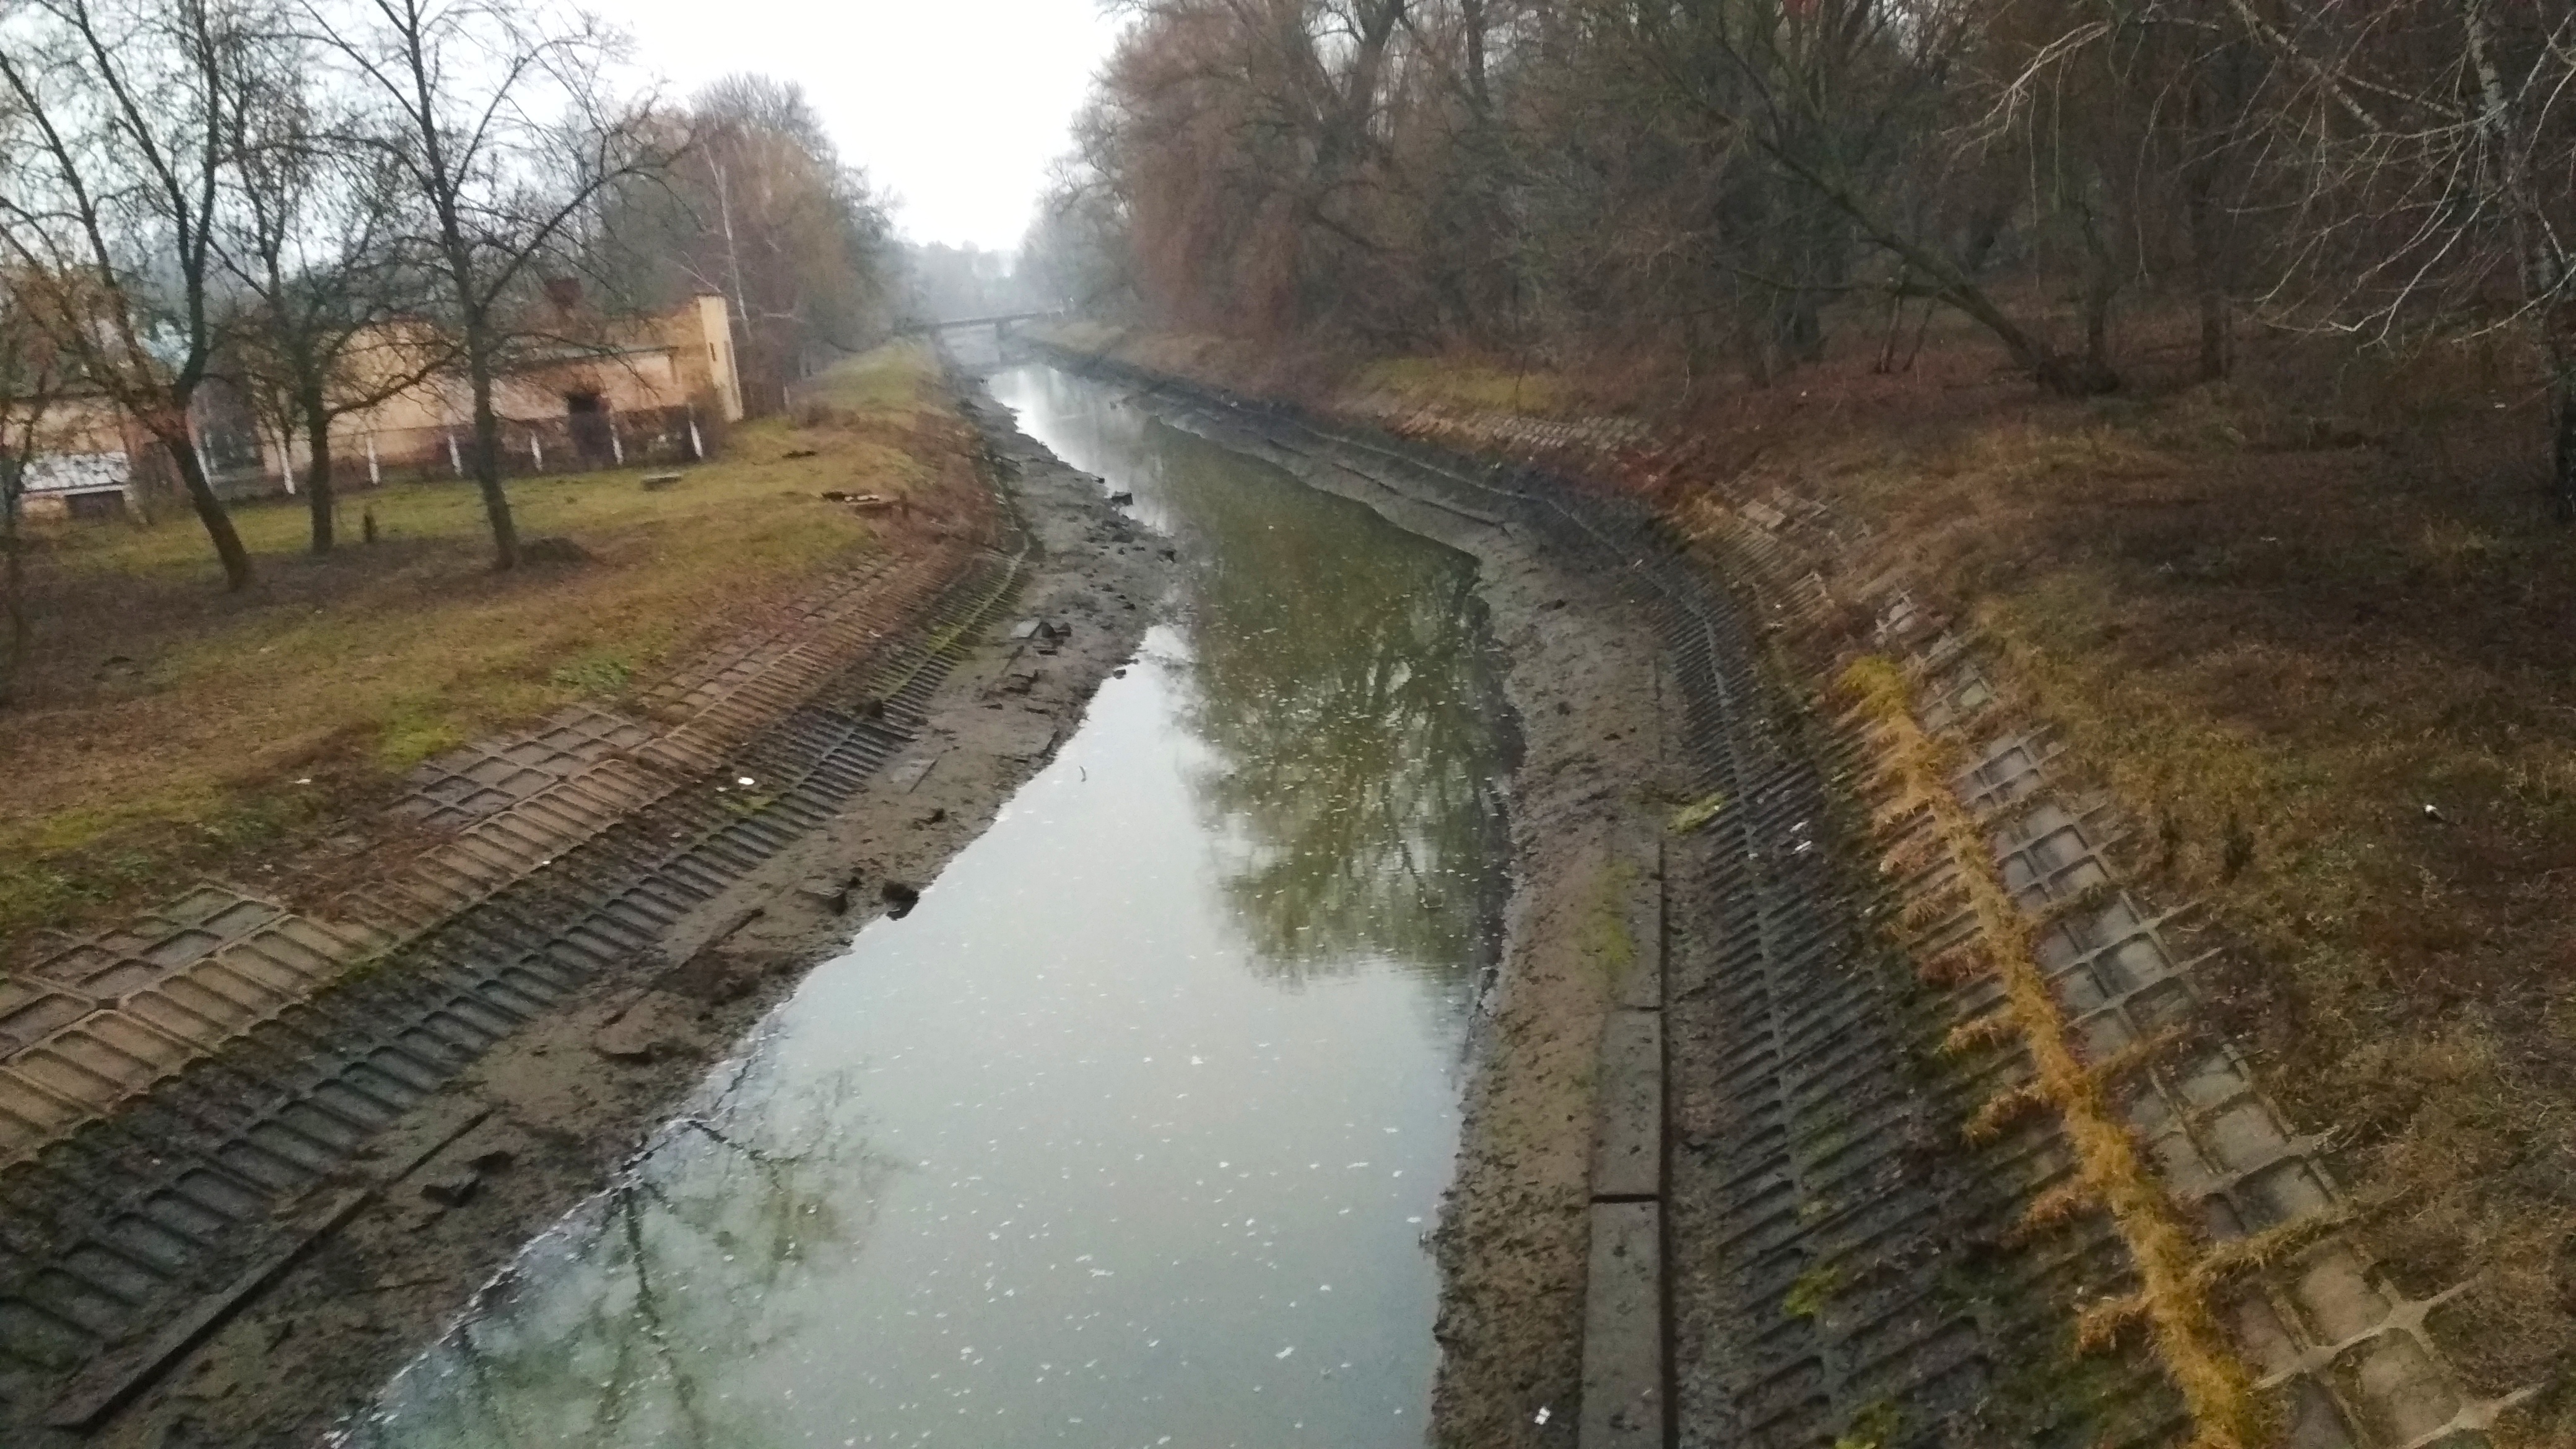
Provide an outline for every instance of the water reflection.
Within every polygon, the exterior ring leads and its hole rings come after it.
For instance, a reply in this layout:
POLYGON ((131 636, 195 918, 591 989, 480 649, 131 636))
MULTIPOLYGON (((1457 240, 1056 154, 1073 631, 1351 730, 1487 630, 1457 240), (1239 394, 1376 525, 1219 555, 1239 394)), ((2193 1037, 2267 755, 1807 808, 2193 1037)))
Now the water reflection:
POLYGON ((480 1311, 398 1385, 394 1399, 409 1409, 404 1438, 419 1444, 479 1445, 600 1442, 698 1446, 788 1444, 800 1437, 774 1404, 732 1393, 727 1375, 776 1339, 759 1312, 771 1292, 800 1272, 817 1244, 839 1253, 866 1242, 880 1195, 900 1164, 871 1150, 842 1089, 775 1100, 761 1068, 775 1058, 754 1050, 623 1167, 612 1187, 560 1224, 482 1295, 480 1311))
POLYGON ((1230 847, 1225 888, 1265 965, 1289 981, 1378 961, 1415 961, 1447 973, 1489 949, 1500 823, 1499 674, 1482 652, 1488 638, 1469 560, 1412 538, 1390 548, 1389 528, 1359 505, 1302 487, 1274 468, 1164 424, 1100 386, 1032 367, 998 377, 994 388, 1059 455, 1136 493, 1139 515, 1186 542, 1182 619, 1195 662, 1187 725, 1217 756, 1195 781, 1211 823, 1230 847))
POLYGON ((1419 1443, 1432 1369, 1436 1278, 1422 1246, 1453 1156, 1464 985, 1488 951, 1500 882, 1491 679, 1465 561, 1262 467, 1121 410, 1088 386, 1018 371, 996 388, 1040 437, 1122 490, 1182 541, 1185 595, 1128 675, 1105 686, 1061 753, 899 921, 880 920, 813 976, 616 1185, 531 1247, 470 1318, 401 1375, 348 1438, 359 1445, 1302 1445, 1394 1449, 1419 1443))

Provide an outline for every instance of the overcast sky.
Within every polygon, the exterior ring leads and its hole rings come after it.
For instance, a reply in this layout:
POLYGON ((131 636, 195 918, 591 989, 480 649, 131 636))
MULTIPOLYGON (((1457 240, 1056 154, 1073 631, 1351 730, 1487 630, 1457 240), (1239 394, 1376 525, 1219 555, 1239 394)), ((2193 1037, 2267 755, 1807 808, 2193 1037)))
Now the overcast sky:
POLYGON ((912 239, 1011 249, 1024 232, 1049 163, 1069 146, 1068 125, 1120 27, 1092 0, 621 0, 598 11, 629 27, 638 42, 637 63, 687 92, 730 72, 753 71, 802 84, 843 154, 898 198, 897 227, 912 239))

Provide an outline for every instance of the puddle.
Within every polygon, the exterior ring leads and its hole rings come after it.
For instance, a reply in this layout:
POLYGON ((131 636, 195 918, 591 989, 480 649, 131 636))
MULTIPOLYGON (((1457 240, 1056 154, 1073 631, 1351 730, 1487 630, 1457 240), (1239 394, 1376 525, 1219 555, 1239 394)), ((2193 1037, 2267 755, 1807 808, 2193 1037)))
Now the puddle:
POLYGON ((620 1184, 531 1245, 476 1315, 406 1369, 348 1438, 357 1445, 787 1445, 1408 1446, 1420 1444, 1434 1365, 1435 1273, 1426 1244, 1455 1149, 1462 1049, 1473 981, 1491 954, 1503 882, 1501 703, 1467 560, 1257 463, 1118 407, 1113 389, 1024 367, 992 383, 1033 435, 1121 492, 1181 550, 1179 609, 1122 677, 1108 681, 1059 755, 898 920, 878 920, 803 983, 620 1184))

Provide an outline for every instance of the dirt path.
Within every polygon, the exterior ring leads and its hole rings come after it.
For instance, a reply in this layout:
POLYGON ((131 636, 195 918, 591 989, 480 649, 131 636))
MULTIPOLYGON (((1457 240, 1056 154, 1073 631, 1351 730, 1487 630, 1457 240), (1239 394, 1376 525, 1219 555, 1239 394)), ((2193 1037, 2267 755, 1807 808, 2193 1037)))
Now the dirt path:
MULTIPOLYGON (((302 1443, 362 1401, 529 1239, 597 1185, 764 1011, 886 905, 886 886, 927 882, 1069 733, 1097 683, 1130 656, 1164 587, 1159 546, 1105 504, 1095 481, 1057 463, 988 404, 970 409, 1039 549, 1013 611, 932 695, 921 735, 828 821, 672 924, 633 971, 611 973, 500 1043, 295 1205, 320 1231, 310 1248, 243 1298, 237 1312, 84 1443, 143 1446, 302 1443), (1013 639, 1012 619, 1040 619, 1063 629, 1013 639)), ((29 1429, 28 1444, 49 1442, 52 1431, 29 1429)))

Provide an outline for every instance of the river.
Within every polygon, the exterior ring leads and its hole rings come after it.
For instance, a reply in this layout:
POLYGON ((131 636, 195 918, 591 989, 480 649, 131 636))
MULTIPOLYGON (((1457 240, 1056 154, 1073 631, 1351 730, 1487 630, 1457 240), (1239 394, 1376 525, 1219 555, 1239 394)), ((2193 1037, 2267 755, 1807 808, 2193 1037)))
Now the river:
POLYGON ((805 980, 618 1181, 542 1236, 346 1435, 368 1449, 493 1445, 1400 1446, 1423 1441, 1438 1287, 1427 1244, 1456 1147, 1467 1025, 1478 979, 1495 955, 1503 883, 1506 717, 1470 561, 1263 464, 1149 418, 1102 384, 1023 366, 991 381, 1026 431, 1118 492, 1180 552, 1178 594, 1132 666, 1104 686, 1057 755, 899 919, 878 919, 805 980))

